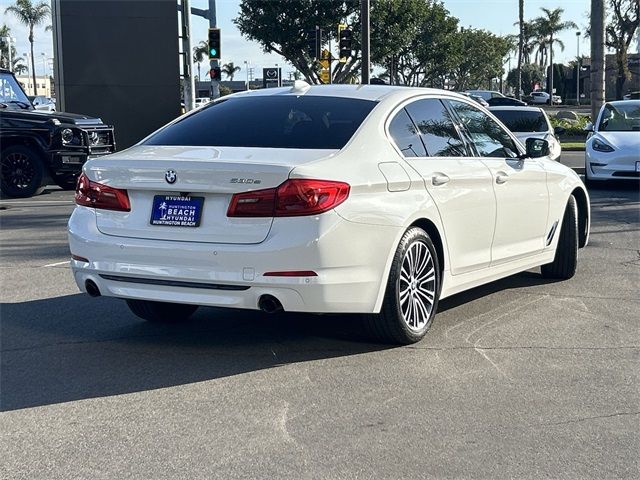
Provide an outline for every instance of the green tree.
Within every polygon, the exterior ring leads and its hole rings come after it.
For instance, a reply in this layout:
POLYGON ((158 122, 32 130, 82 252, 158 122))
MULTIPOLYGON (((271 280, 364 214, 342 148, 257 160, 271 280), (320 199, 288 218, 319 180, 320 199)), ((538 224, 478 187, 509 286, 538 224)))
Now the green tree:
POLYGON ((637 0, 608 0, 610 16, 605 26, 605 45, 609 48, 614 50, 617 70, 616 83, 616 98, 621 99, 623 95, 623 89, 625 81, 631 77, 630 71, 628 65, 628 50, 633 39, 640 24, 640 2, 637 0))
POLYGON ((507 84, 515 90, 517 91, 521 90, 527 93, 532 91, 534 84, 541 83, 544 77, 544 73, 542 67, 534 63, 530 64, 523 64, 521 68, 521 75, 520 88, 518 88, 518 74, 516 69, 510 71, 507 76, 507 84))
POLYGON ((570 28, 578 28, 576 24, 572 21, 562 21, 562 15, 565 11, 561 8, 557 8, 552 10, 542 7, 544 15, 539 17, 535 20, 538 29, 543 38, 545 43, 549 50, 549 61, 551 66, 548 85, 549 94, 553 95, 554 79, 553 59, 554 45, 558 45, 564 51, 564 43, 556 37, 561 32, 570 28))
POLYGON ((372 62, 385 68, 387 76, 393 83, 416 86, 434 85, 441 82, 456 62, 458 54, 458 40, 456 36, 458 21, 439 3, 432 0, 378 0, 372 4, 371 21, 372 62))
MULTIPOLYGON (((242 0, 240 4, 240 14, 234 21, 243 36, 260 44, 266 53, 276 53, 282 56, 298 70, 309 83, 320 83, 318 64, 311 60, 307 52, 307 34, 318 26, 323 29, 325 41, 336 39, 338 24, 350 18, 354 33, 354 45, 359 45, 359 27, 355 22, 354 14, 359 10, 360 0, 278 0, 242 0)), ((339 64, 334 70, 333 81, 339 83, 350 73, 359 68, 360 59, 357 50, 355 55, 350 57, 346 64, 339 64)))
POLYGON ((221 72, 225 74, 229 80, 233 81, 233 76, 234 78, 235 73, 241 71, 241 67, 237 66, 234 65, 234 62, 230 62, 226 64, 224 64, 221 68, 221 72))
POLYGON ((491 79, 503 75, 503 59, 511 48, 511 43, 508 39, 493 34, 484 30, 474 29, 465 29, 457 33, 460 43, 460 58, 451 73, 452 78, 455 82, 457 90, 482 87, 490 84, 491 79))
POLYGON ((11 13, 17 18, 19 22, 29 27, 29 39, 31 50, 31 67, 33 78, 34 90, 34 94, 37 95, 37 86, 35 68, 34 43, 34 35, 33 31, 35 27, 45 22, 49 17, 51 12, 50 7, 46 2, 41 2, 37 4, 33 4, 30 0, 16 0, 15 5, 6 8, 5 13, 11 13))
POLYGON ((197 45, 193 47, 193 62, 198 64, 198 80, 200 81, 202 80, 201 75, 201 62, 202 62, 208 59, 209 51, 208 42, 204 41, 200 41, 197 45))

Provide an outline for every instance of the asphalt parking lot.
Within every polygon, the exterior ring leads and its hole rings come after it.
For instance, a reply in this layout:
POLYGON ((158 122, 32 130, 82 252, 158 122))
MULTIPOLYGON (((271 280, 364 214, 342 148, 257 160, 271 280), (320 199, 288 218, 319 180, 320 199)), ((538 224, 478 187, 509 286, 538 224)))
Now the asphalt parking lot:
POLYGON ((65 225, 72 208, 72 193, 53 190, 29 200, 0 200, 1 252, 0 477, 9 479, 316 478, 328 479, 469 478, 590 479, 639 478, 640 350, 640 196, 637 184, 611 184, 591 192, 593 219, 590 245, 581 251, 577 276, 566 282, 542 280, 537 271, 526 272, 442 301, 434 325, 424 341, 402 349, 368 343, 360 334, 358 318, 345 316, 280 315, 202 308, 188 324, 167 326, 147 325, 132 315, 121 300, 94 298, 79 294, 69 272, 65 225))

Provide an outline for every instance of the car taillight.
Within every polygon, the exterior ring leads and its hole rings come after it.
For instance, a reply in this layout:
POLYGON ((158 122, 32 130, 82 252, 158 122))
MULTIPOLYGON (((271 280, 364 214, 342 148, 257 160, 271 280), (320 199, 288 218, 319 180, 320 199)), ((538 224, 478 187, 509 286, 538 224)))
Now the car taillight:
POLYGON ((77 205, 79 205, 101 209, 130 212, 130 203, 127 190, 112 187, 92 181, 83 173, 78 179, 76 188, 75 201, 77 205))
POLYGON ((274 188, 234 194, 231 200, 227 213, 227 217, 273 217, 302 216, 319 214, 332 209, 344 202, 348 197, 351 188, 347 183, 334 181, 306 179, 292 179, 286 181, 278 187, 274 188))

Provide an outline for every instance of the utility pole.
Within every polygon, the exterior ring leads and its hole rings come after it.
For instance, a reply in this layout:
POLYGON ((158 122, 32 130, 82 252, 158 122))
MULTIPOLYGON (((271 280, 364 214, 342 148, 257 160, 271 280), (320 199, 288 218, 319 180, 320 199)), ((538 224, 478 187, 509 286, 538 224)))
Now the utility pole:
POLYGON ((361 26, 362 48, 362 67, 361 84, 369 84, 370 70, 370 0, 361 0, 361 26))
POLYGON ((580 31, 576 31, 577 43, 577 48, 576 71, 576 104, 580 106, 580 52, 579 54, 580 48, 580 38, 581 34, 580 31))
POLYGON ((190 4, 190 0, 182 0, 179 7, 181 20, 181 31, 182 55, 183 77, 183 100, 186 112, 194 109, 194 97, 195 87, 194 78, 192 74, 191 53, 191 43, 190 34, 191 28, 190 19, 191 13, 190 4))
POLYGON ((591 48, 591 66, 590 79, 591 89, 590 93, 591 105, 591 114, 592 122, 595 122, 598 113, 604 101, 605 85, 604 45, 604 21, 605 15, 604 0, 591 0, 590 34, 591 48))
POLYGON ((519 40, 518 45, 517 76, 516 99, 521 100, 522 78, 522 61, 524 45, 524 0, 519 0, 519 40))

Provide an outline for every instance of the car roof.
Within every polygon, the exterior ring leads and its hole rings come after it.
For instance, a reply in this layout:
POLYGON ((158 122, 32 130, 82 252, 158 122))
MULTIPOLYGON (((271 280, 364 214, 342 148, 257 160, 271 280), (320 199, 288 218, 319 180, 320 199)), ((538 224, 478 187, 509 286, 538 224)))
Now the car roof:
POLYGON ((606 102, 606 104, 608 104, 614 106, 614 107, 620 105, 636 105, 640 106, 640 100, 636 99, 632 99, 628 100, 619 100, 606 102))
POLYGON ((256 90, 239 92, 230 96, 236 97, 247 96, 303 95, 314 96, 340 97, 375 101, 379 101, 394 94, 401 97, 409 97, 422 94, 448 95, 463 98, 467 98, 452 91, 428 88, 381 85, 364 85, 337 84, 333 85, 306 85, 301 88, 291 87, 271 88, 256 90))
POLYGON ((520 111, 539 112, 543 110, 540 107, 528 106, 521 106, 514 105, 510 106, 491 106, 487 108, 491 111, 520 111))

